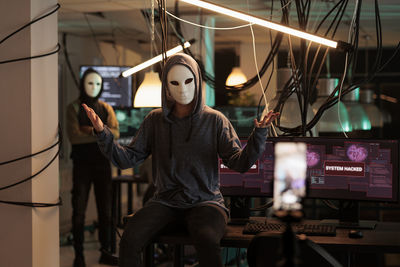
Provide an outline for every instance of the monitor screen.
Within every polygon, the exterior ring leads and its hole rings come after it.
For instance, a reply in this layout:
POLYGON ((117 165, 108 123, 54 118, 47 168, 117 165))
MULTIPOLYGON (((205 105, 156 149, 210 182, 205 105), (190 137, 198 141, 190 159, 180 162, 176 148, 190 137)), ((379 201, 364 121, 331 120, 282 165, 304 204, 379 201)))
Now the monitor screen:
MULTIPOLYGON (((245 196, 264 197, 273 197, 273 189, 272 185, 273 183, 274 153, 273 146, 269 146, 267 142, 264 153, 261 156, 246 173, 240 173, 230 169, 224 165, 221 159, 219 159, 219 167, 220 187, 221 193, 225 196, 237 196, 241 197, 245 196)), ((246 146, 246 140, 241 140, 242 147, 246 146)))
POLYGON ((109 104, 113 107, 132 107, 133 100, 132 93, 132 76, 125 77, 120 77, 120 73, 130 68, 125 66, 88 66, 80 66, 80 78, 83 74, 88 68, 92 68, 98 72, 102 76, 103 80, 103 85, 104 89, 102 94, 99 99, 109 104))
MULTIPOLYGON (((257 117, 258 107, 256 106, 217 106, 213 108, 223 113, 229 120, 234 128, 236 132, 239 137, 246 137, 250 135, 254 127, 253 119, 257 117)), ((262 112, 262 109, 259 111, 262 112)))
POLYGON ((118 142, 122 144, 129 144, 131 140, 136 134, 137 130, 138 130, 145 117, 153 108, 114 108, 117 119, 119 123, 120 137, 118 142))
MULTIPOLYGON (((294 142, 304 142, 307 146, 307 181, 308 185, 307 198, 314 198, 344 200, 352 200, 390 202, 398 202, 399 186, 399 145, 398 140, 381 140, 325 138, 317 137, 279 137, 277 138, 268 138, 264 152, 250 171, 244 174, 237 173, 228 169, 221 163, 220 168, 221 192, 226 196, 251 196, 272 197, 273 193, 274 155, 274 146, 277 141, 294 142)), ((246 141, 241 142, 245 145, 246 141)))

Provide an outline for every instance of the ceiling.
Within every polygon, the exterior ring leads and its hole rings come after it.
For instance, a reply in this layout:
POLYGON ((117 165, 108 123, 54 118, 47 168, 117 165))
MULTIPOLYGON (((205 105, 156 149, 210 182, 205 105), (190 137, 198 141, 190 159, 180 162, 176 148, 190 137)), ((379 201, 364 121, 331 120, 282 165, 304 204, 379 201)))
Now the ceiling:
MULTIPOLYGON (((137 48, 138 46, 147 47, 150 39, 149 22, 145 20, 142 10, 149 10, 151 6, 151 0, 59 0, 61 7, 59 11, 59 32, 87 37, 95 36, 96 40, 112 42, 128 47, 137 48)), ((381 16, 383 46, 391 47, 396 46, 400 39, 400 5, 398 0, 379 0, 380 18, 381 16)), ((272 21, 280 22, 281 13, 280 1, 262 0, 212 0, 211 2, 240 11, 248 13, 267 19, 271 19, 271 4, 273 1, 272 21)), ((375 13, 374 0, 364 0, 362 3, 360 27, 360 39, 359 46, 376 46, 375 13)), ((215 18, 215 27, 232 27, 245 24, 245 23, 210 11, 206 11, 182 2, 179 6, 179 16, 194 22, 198 22, 201 14, 203 19, 211 16, 215 18)), ((215 30, 215 44, 231 44, 235 42, 252 42, 252 35, 249 27, 234 30, 215 30)), ((332 7, 336 4, 339 0, 313 0, 310 7, 309 28, 311 32, 332 7)), ((355 1, 350 0, 341 24, 338 28, 337 33, 333 39, 347 41, 347 37, 355 1)), ((268 40, 268 33, 263 27, 253 26, 254 34, 256 42, 264 42, 268 40)), ((298 28, 298 21, 295 1, 293 0, 290 9, 290 26, 298 28)), ((174 13, 175 1, 169 0, 166 7, 169 12, 174 13)), ((191 39, 191 36, 185 36, 186 39, 191 39)), ((170 16, 171 22, 176 20, 170 16)), ((333 18, 332 14, 329 19, 333 18)))

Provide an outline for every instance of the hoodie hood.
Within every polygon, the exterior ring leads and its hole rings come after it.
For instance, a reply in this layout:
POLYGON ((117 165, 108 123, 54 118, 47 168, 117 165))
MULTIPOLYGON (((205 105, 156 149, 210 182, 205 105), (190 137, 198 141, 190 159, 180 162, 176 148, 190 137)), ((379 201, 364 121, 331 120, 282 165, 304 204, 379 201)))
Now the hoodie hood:
POLYGON ((170 69, 175 65, 180 64, 187 67, 192 73, 194 77, 195 87, 195 92, 193 101, 195 101, 193 109, 191 115, 193 117, 199 114, 203 109, 202 86, 202 82, 201 71, 198 63, 190 56, 182 53, 178 53, 168 58, 164 66, 162 74, 162 110, 165 117, 170 122, 169 116, 174 108, 176 102, 169 92, 168 88, 167 75, 170 69))
POLYGON ((79 97, 82 103, 84 103, 93 108, 93 105, 97 102, 103 91, 104 90, 103 86, 104 82, 102 77, 102 79, 101 88, 99 92, 96 97, 92 97, 88 95, 87 94, 85 90, 85 85, 84 83, 85 79, 89 74, 94 73, 98 74, 101 78, 101 76, 97 71, 92 68, 88 68, 84 73, 81 79, 80 80, 79 88, 80 92, 80 97, 79 97))

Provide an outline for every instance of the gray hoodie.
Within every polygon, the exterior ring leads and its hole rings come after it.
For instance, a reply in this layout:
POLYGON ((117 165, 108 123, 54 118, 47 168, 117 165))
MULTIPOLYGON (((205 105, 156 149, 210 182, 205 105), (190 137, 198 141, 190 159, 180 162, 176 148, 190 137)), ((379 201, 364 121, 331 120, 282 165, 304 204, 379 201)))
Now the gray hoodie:
POLYGON ((152 170, 156 191, 150 202, 157 202, 171 207, 182 208, 189 208, 197 205, 214 204, 227 210, 224 204, 224 200, 219 188, 220 184, 218 166, 218 158, 222 159, 223 163, 230 168, 239 172, 246 172, 254 163, 264 150, 267 131, 267 128, 255 128, 249 138, 246 146, 242 150, 239 138, 229 121, 222 113, 203 104, 201 71, 196 61, 186 54, 177 54, 170 57, 165 64, 162 76, 162 108, 151 111, 146 117, 136 135, 128 146, 120 146, 117 142, 113 142, 113 136, 108 128, 98 134, 98 144, 105 155, 119 168, 123 169, 133 167, 152 154, 152 170), (191 70, 195 78, 195 104, 191 115, 183 118, 177 118, 172 113, 175 103, 167 88, 167 73, 175 64, 182 64, 191 70))

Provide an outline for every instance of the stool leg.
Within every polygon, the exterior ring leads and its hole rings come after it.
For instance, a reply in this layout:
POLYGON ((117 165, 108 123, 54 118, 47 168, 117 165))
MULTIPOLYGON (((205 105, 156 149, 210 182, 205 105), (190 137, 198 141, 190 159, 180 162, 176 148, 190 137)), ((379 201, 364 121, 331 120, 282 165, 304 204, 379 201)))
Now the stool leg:
POLYGON ((184 260, 183 262, 184 254, 184 245, 175 245, 174 248, 174 267, 184 267, 184 260))
POLYGON ((155 267, 154 260, 154 254, 155 252, 154 247, 154 243, 150 243, 150 244, 146 246, 144 250, 143 255, 144 266, 147 267, 155 267))
POLYGON ((132 182, 128 182, 127 185, 128 201, 128 215, 132 214, 133 210, 133 191, 132 186, 133 186, 132 182))
POLYGON ((111 224, 111 253, 113 253, 113 255, 116 251, 116 226, 117 228, 116 223, 117 219, 116 216, 116 197, 117 199, 116 193, 116 189, 117 185, 114 183, 112 183, 112 199, 111 222, 112 226, 111 224))
POLYGON ((117 226, 122 228, 123 226, 121 221, 122 215, 122 207, 121 192, 121 188, 122 184, 121 183, 117 183, 115 191, 116 191, 116 210, 117 216, 116 214, 117 222, 117 226))

